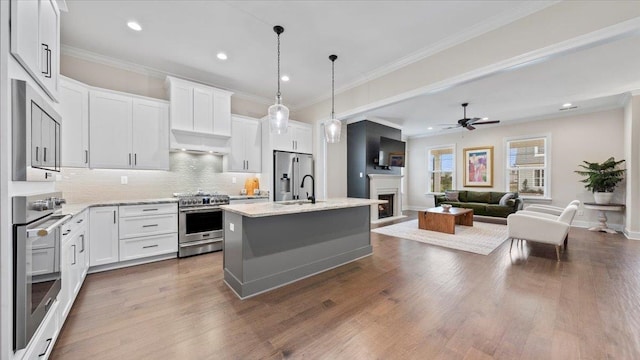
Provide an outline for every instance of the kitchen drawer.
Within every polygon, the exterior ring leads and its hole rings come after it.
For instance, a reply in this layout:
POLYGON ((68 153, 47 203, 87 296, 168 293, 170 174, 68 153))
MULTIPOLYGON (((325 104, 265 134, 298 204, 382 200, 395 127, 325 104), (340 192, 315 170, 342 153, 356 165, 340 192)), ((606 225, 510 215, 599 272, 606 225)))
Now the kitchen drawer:
POLYGON ((59 329, 58 326, 58 307, 59 303, 57 299, 52 305, 40 326, 27 346, 27 350, 22 360, 36 360, 47 359, 51 353, 55 343, 59 329))
POLYGON ((177 233, 178 222, 176 213, 172 214, 148 216, 140 216, 136 217, 120 218, 119 225, 119 239, 125 239, 146 236, 170 233, 177 233))
POLYGON ((124 206, 120 206, 119 213, 120 218, 140 216, 177 213, 177 203, 162 203, 160 204, 131 205, 124 206))
POLYGON ((177 233, 168 234, 121 240, 119 246, 120 261, 124 261, 153 256, 177 252, 178 248, 178 237, 177 233))
POLYGON ((88 211, 85 210, 78 214, 77 214, 71 219, 62 226, 62 231, 63 239, 73 235, 71 234, 83 226, 86 226, 88 217, 88 211))

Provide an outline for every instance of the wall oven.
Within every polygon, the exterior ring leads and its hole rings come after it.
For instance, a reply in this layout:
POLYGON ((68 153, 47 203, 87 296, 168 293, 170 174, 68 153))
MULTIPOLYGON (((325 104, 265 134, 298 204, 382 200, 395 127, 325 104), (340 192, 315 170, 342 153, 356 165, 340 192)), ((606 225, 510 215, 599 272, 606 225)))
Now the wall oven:
POLYGON ((60 172, 61 138, 61 117, 53 109, 46 100, 42 97, 25 81, 12 79, 12 181, 55 181, 54 173, 60 172))
POLYGON ((229 197, 226 195, 214 195, 207 193, 199 192, 197 193, 173 194, 180 199, 178 203, 179 211, 179 234, 178 238, 179 246, 178 256, 183 257, 215 251, 222 250, 224 233, 223 224, 223 211, 218 206, 229 203, 229 197))
POLYGON ((13 204, 13 236, 14 262, 13 266, 14 274, 14 345, 14 350, 18 350, 26 347, 56 299, 61 287, 60 257, 61 243, 61 226, 72 216, 58 214, 60 206, 64 203, 60 193, 50 193, 28 196, 17 196, 12 198, 13 204))

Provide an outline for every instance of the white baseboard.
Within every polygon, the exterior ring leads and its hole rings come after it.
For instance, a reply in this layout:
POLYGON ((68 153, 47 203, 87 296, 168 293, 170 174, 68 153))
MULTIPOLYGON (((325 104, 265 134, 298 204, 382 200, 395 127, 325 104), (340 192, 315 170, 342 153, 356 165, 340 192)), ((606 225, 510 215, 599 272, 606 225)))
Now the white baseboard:
POLYGON ((630 231, 629 230, 625 228, 623 232, 627 239, 634 240, 640 240, 640 232, 636 232, 630 231))
POLYGON ((430 207, 426 206, 407 206, 402 210, 423 211, 430 207))
MULTIPOLYGON (((573 228, 574 227, 583 228, 587 228, 599 226, 599 222, 579 221, 575 221, 575 219, 572 223, 573 228)), ((621 224, 615 224, 607 223, 607 226, 612 229, 618 232, 624 232, 624 226, 621 224)))

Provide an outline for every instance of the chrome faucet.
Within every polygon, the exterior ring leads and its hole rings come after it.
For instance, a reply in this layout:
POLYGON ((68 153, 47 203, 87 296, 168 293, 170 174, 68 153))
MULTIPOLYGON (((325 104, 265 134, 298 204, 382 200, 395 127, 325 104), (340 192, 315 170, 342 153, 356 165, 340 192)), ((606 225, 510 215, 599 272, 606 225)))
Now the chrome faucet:
POLYGON ((302 182, 300 186, 300 187, 304 187, 305 179, 308 177, 310 177, 312 182, 312 194, 313 195, 309 196, 307 191, 307 200, 310 200, 312 204, 315 204, 316 203, 315 194, 315 180, 313 176, 309 174, 307 174, 302 178, 302 182))

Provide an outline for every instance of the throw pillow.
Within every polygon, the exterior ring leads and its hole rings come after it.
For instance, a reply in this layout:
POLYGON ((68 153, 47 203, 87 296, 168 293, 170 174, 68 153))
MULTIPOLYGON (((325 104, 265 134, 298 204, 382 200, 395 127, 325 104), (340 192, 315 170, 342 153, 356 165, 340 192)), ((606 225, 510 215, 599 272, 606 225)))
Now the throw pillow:
POLYGON ((513 193, 509 192, 502 196, 502 197, 499 202, 499 205, 504 206, 506 206, 509 199, 511 199, 515 197, 515 194, 513 193))
POLYGON ((460 194, 456 191, 445 191, 445 200, 448 201, 453 201, 458 202, 459 200, 458 195, 460 194))

